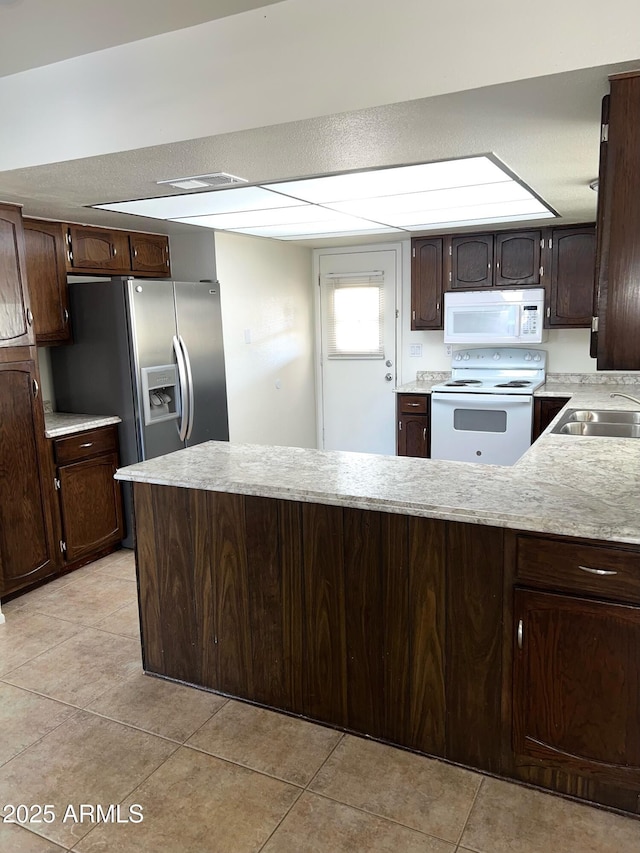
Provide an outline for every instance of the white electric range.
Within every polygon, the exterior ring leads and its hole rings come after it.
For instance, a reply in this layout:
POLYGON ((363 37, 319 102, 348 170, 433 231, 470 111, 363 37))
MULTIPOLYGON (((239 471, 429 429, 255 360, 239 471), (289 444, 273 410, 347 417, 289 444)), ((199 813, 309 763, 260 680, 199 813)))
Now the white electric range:
POLYGON ((433 387, 431 413, 431 458, 502 465, 513 465, 531 444, 534 391, 546 381, 546 351, 500 346, 459 350, 452 355, 452 374, 450 380, 433 387))

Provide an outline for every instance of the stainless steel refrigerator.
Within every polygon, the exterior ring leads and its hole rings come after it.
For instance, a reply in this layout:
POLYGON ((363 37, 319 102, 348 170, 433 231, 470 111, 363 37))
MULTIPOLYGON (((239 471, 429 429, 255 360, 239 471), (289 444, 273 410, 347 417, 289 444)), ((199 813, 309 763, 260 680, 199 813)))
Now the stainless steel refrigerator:
MULTIPOLYGON (((51 358, 57 410, 88 414, 118 415, 122 420, 119 430, 121 464, 125 465, 162 455, 209 440, 229 440, 219 282, 176 282, 161 280, 116 278, 105 280, 69 280, 70 306, 74 339, 73 346, 51 348, 51 358)), ((132 545, 130 491, 124 491, 128 535, 125 544, 132 545)))

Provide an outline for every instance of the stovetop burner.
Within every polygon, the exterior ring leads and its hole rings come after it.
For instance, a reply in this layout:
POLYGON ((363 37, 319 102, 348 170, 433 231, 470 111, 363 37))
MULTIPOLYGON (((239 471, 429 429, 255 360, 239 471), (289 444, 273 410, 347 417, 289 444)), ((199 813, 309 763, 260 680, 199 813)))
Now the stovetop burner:
POLYGON ((517 380, 513 380, 504 383, 496 384, 495 387, 500 388, 522 388, 530 386, 531 382, 527 381, 517 380))
POLYGON ((472 379, 459 379, 444 383, 448 386, 453 387, 459 387, 471 385, 482 384, 482 380, 472 379))

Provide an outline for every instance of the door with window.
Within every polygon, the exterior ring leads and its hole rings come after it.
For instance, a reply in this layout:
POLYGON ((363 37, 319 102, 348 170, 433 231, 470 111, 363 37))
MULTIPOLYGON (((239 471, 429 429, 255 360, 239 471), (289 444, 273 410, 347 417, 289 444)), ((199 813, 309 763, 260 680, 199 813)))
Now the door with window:
POLYGON ((399 279, 400 246, 389 249, 347 253, 322 253, 318 254, 321 328, 320 341, 320 387, 321 447, 330 450, 344 450, 394 455, 395 451, 396 319, 396 284, 399 279))

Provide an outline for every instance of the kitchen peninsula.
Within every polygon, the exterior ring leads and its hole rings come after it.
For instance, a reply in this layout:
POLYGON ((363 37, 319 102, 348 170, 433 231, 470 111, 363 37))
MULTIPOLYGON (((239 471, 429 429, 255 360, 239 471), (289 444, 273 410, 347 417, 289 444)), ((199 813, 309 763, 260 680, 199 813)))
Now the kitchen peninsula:
MULTIPOLYGON (((640 659, 640 440, 556 435, 547 430, 516 465, 508 468, 429 460, 211 442, 120 470, 117 478, 133 481, 144 670, 293 713, 469 766, 638 814, 640 787, 640 659)), ((634 406, 593 386, 577 392, 569 405, 621 409, 634 406)))

